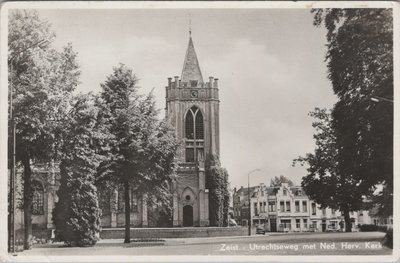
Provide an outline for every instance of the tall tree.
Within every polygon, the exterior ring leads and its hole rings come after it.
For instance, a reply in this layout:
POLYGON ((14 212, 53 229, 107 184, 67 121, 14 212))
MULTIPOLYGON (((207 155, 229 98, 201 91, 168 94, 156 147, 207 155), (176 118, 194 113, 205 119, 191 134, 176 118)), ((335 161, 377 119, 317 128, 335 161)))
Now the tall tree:
POLYGON ((270 184, 271 187, 277 187, 281 186, 282 183, 286 183, 290 186, 292 186, 295 184, 292 181, 283 175, 278 176, 280 177, 276 176, 275 177, 271 179, 270 184))
POLYGON ((55 225, 55 229, 56 239, 62 241, 66 244, 72 246, 89 246, 93 245, 97 242, 100 230, 100 213, 95 183, 96 170, 99 165, 107 156, 103 155, 102 152, 108 150, 108 146, 107 126, 103 123, 97 121, 98 108, 94 106, 94 98, 90 95, 78 95, 73 102, 73 106, 64 125, 63 137, 61 149, 61 156, 60 171, 61 175, 60 186, 57 192, 58 200, 53 211, 53 221, 55 225))
POLYGON ((105 119, 110 126, 110 132, 114 137, 111 143, 111 157, 99 167, 98 182, 110 181, 123 186, 124 190, 125 214, 125 243, 130 243, 130 192, 133 188, 138 195, 148 195, 150 202, 154 196, 166 202, 169 198, 169 183, 175 168, 175 156, 178 145, 171 128, 164 122, 157 119, 158 112, 152 93, 144 97, 138 94, 137 79, 130 69, 121 63, 113 72, 101 86, 102 90, 101 95, 102 101, 100 105, 101 109, 100 117, 105 119))
POLYGON ((362 202, 362 192, 358 187, 358 180, 353 176, 348 176, 340 172, 340 168, 338 165, 338 144, 330 113, 325 109, 317 108, 309 114, 314 120, 312 125, 317 130, 313 137, 315 138, 316 146, 314 153, 309 153, 304 157, 300 157, 293 162, 298 163, 309 166, 307 167, 308 174, 302 178, 301 184, 306 193, 310 198, 318 203, 324 208, 329 207, 341 211, 344 216, 347 232, 351 232, 351 221, 349 213, 360 209, 362 202))
POLYGON ((213 155, 207 160, 206 165, 206 188, 209 189, 209 214, 210 226, 226 226, 228 223, 229 201, 230 197, 229 190, 228 191, 229 183, 228 178, 229 176, 227 170, 221 166, 218 156, 213 155))
POLYGON ((13 120, 9 119, 10 137, 9 160, 12 156, 12 120, 16 127, 16 161, 21 163, 23 167, 23 202, 25 231, 24 240, 24 249, 30 249, 32 238, 31 211, 32 203, 32 181, 31 177, 32 171, 31 165, 35 162, 46 162, 56 158, 59 132, 62 128, 60 124, 66 110, 71 93, 78 84, 79 72, 76 60, 76 54, 72 49, 71 45, 67 45, 61 53, 51 48, 50 44, 54 39, 55 35, 47 21, 40 19, 36 11, 14 11, 10 14, 9 23, 8 48, 9 83, 13 91, 13 120))
POLYGON ((327 50, 326 57, 328 69, 328 76, 332 83, 333 89, 339 100, 334 106, 332 113, 332 125, 336 132, 338 148, 338 168, 343 175, 355 179, 358 183, 358 188, 366 194, 374 193, 378 185, 383 185, 384 190, 378 195, 382 209, 383 215, 392 214, 393 194, 393 103, 389 101, 393 100, 393 18, 392 9, 366 9, 320 9, 314 10, 314 25, 319 26, 323 23, 327 30, 327 50), (385 98, 377 103, 376 98, 385 98))

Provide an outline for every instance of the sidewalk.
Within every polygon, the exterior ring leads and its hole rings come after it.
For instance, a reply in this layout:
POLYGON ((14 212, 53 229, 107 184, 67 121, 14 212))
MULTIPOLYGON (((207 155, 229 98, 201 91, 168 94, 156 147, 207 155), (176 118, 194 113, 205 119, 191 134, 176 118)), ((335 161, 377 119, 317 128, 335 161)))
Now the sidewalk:
MULTIPOLYGON (((234 240, 261 239, 264 237, 274 236, 309 235, 317 234, 319 233, 291 232, 293 233, 273 232, 269 232, 264 235, 260 235, 254 234, 250 236, 231 236, 209 237, 202 237, 180 238, 146 238, 148 239, 140 238, 131 238, 131 243, 124 243, 124 239, 101 239, 96 243, 95 247, 135 247, 158 246, 171 246, 189 244, 205 244, 223 242, 226 240, 234 240)), ((54 242, 56 243, 43 244, 39 244, 32 246, 35 248, 60 248, 65 246, 62 242, 54 242)))

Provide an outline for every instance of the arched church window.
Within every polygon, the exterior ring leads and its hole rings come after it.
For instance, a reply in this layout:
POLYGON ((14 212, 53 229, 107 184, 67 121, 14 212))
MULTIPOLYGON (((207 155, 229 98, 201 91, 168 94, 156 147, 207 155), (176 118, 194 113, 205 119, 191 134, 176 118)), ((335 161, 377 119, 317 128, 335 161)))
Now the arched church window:
POLYGON ((185 135, 186 139, 191 140, 186 142, 186 152, 185 156, 186 162, 193 162, 200 161, 204 160, 204 150, 203 146, 204 142, 203 143, 204 137, 204 121, 203 116, 199 108, 193 105, 188 111, 185 118, 185 135))
POLYGON ((185 124, 185 128, 186 138, 189 139, 204 139, 204 124, 203 117, 201 112, 197 107, 193 106, 187 113, 186 115, 185 124))
POLYGON ((203 117, 199 109, 198 111, 195 118, 195 129, 196 139, 204 139, 204 128, 203 117))
POLYGON ((33 193, 32 206, 32 214, 35 215, 43 215, 44 213, 44 191, 43 187, 41 183, 37 181, 33 181, 32 186, 33 193))
POLYGON ((189 139, 194 139, 194 121, 193 114, 191 110, 189 110, 186 116, 185 124, 185 128, 186 138, 189 139))

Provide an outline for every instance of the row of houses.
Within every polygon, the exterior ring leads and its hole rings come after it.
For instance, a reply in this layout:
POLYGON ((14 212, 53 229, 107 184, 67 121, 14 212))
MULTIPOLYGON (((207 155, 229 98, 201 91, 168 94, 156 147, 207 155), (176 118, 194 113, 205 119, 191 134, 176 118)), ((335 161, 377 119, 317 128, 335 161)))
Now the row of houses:
MULTIPOLYGON (((244 188, 234 189, 233 196, 233 216, 236 221, 243 226, 247 226, 249 221, 249 193, 250 195, 250 216, 253 226, 263 226, 265 230, 270 232, 291 231, 295 232, 316 231, 322 232, 327 231, 339 231, 344 229, 344 218, 340 211, 329 208, 323 208, 315 202, 309 199, 301 187, 297 186, 289 186, 286 182, 277 187, 268 187, 262 183, 260 185, 248 188, 244 188)), ((375 217, 371 211, 364 210, 350 213, 353 231, 357 231, 358 225, 369 224, 392 226, 393 222, 393 217, 385 218, 375 217)))

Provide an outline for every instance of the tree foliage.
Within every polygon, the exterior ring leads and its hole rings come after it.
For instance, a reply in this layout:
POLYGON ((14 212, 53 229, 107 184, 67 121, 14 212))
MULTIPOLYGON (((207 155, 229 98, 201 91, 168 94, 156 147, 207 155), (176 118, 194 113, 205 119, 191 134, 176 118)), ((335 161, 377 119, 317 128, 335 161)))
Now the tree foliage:
POLYGON ((325 109, 317 108, 309 114, 314 120, 312 125, 316 130, 314 136, 316 147, 313 153, 309 153, 304 157, 300 157, 293 162, 303 165, 307 165, 307 175, 302 178, 301 184, 307 195, 313 200, 320 204, 323 208, 328 207, 341 211, 345 217, 346 227, 346 231, 351 231, 351 224, 349 212, 359 210, 362 204, 362 193, 358 188, 358 181, 353 177, 347 176, 340 172, 338 164, 338 147, 335 131, 332 126, 332 118, 329 112, 325 109))
POLYGON ((129 203, 130 197, 130 188, 138 195, 146 194, 150 203, 155 200, 170 205, 170 197, 169 184, 175 169, 175 156, 178 144, 174 136, 173 130, 163 121, 159 121, 157 117, 158 113, 152 93, 142 97, 138 92, 137 79, 130 69, 121 64, 113 69, 113 73, 107 77, 106 81, 102 84, 101 102, 98 106, 102 109, 99 116, 110 126, 110 134, 114 137, 110 142, 110 158, 103 162, 99 168, 98 183, 109 181, 124 187, 125 210, 125 243, 130 243, 130 207, 129 203))
POLYGON ((229 201, 230 197, 229 190, 228 173, 226 169, 220 166, 219 160, 217 156, 211 156, 211 158, 207 161, 206 166, 206 188, 209 189, 209 214, 210 226, 227 226, 228 224, 229 201))
POLYGON ((271 178, 270 185, 272 187, 277 187, 281 186, 282 183, 286 183, 290 186, 294 186, 294 184, 291 180, 287 178, 283 175, 278 176, 280 177, 276 176, 272 179, 271 178))
POLYGON ((98 203, 97 190, 95 186, 95 177, 99 164, 107 157, 101 154, 101 149, 106 150, 108 142, 107 131, 107 126, 97 121, 98 108, 94 107, 94 97, 87 95, 80 95, 75 98, 69 115, 68 122, 64 122, 63 141, 61 149, 61 156, 60 171, 61 175, 60 186, 57 193, 59 199, 53 211, 53 221, 55 225, 55 229, 56 239, 62 241, 66 244, 72 246, 90 246, 96 244, 99 235, 100 227, 100 212, 98 203))
POLYGON ((393 103, 389 102, 393 99, 393 18, 391 9, 371 9, 320 9, 314 10, 314 25, 319 26, 323 23, 327 30, 327 50, 326 57, 328 69, 328 76, 332 83, 333 89, 339 100, 335 105, 332 112, 332 126, 335 131, 338 148, 337 160, 340 173, 358 182, 357 189, 366 194, 371 194, 380 183, 385 190, 379 194, 382 215, 392 214, 393 192, 393 103), (377 103, 370 98, 386 98, 377 103))
MULTIPOLYGON (((10 88, 9 98, 11 101, 11 90, 13 90, 12 98, 13 114, 13 119, 16 129, 16 161, 21 163, 24 168, 23 176, 24 180, 23 186, 24 198, 23 202, 25 230, 24 247, 28 250, 31 246, 32 233, 31 218, 32 194, 31 184, 32 163, 37 162, 45 163, 57 158, 57 149, 59 145, 59 135, 62 128, 63 118, 68 107, 68 103, 72 92, 78 83, 79 72, 75 54, 70 43, 60 52, 52 48, 50 44, 55 39, 55 34, 47 21, 40 19, 36 11, 18 11, 11 12, 9 20, 8 51, 9 80, 10 88)), ((10 117, 9 122, 9 160, 11 160, 12 152, 12 121, 10 117)))

